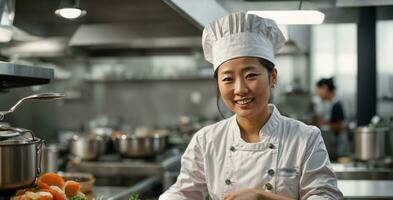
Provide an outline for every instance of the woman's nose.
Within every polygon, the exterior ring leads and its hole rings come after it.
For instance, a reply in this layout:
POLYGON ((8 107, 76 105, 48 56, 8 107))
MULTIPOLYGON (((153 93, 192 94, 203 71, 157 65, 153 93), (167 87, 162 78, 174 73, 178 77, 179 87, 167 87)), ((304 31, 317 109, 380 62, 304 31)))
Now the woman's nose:
POLYGON ((242 96, 248 93, 248 89, 246 83, 242 80, 237 80, 235 84, 234 94, 242 96))

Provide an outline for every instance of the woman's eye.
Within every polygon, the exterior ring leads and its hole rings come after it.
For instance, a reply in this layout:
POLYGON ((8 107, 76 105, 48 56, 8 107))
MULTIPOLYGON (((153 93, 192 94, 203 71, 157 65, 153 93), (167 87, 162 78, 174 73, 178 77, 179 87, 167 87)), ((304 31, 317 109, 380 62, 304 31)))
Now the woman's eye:
POLYGON ((252 74, 248 74, 247 73, 246 78, 252 78, 258 76, 258 74, 250 73, 252 74))
POLYGON ((232 78, 226 77, 221 80, 224 82, 228 82, 232 81, 232 78))

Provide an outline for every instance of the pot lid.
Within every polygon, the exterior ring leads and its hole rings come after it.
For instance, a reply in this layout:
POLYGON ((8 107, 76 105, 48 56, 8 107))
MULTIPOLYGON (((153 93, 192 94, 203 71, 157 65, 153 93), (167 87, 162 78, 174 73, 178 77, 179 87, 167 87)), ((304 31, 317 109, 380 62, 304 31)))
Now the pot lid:
POLYGON ((25 129, 21 129, 17 128, 0 126, 0 145, 13 144, 24 144, 34 142, 35 140, 33 133, 30 131, 25 129))
POLYGON ((7 131, 0 131, 0 140, 3 140, 18 136, 21 134, 17 132, 7 131))

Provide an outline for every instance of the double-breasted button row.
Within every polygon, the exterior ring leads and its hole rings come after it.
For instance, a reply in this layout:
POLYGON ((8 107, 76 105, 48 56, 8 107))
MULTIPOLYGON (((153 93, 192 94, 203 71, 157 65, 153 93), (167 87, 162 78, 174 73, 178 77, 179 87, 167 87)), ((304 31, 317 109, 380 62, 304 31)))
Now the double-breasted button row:
POLYGON ((231 185, 231 183, 232 183, 230 179, 226 179, 225 182, 226 185, 231 185))
POLYGON ((273 169, 270 169, 267 171, 268 175, 273 176, 274 176, 275 172, 273 169))
POLYGON ((268 146, 269 149, 274 149, 275 147, 275 145, 271 143, 269 143, 268 146))
POLYGON ((237 149, 233 146, 231 146, 230 149, 230 151, 235 152, 236 150, 237 149))
POLYGON ((267 190, 272 190, 273 188, 272 184, 268 183, 266 183, 265 186, 267 190))

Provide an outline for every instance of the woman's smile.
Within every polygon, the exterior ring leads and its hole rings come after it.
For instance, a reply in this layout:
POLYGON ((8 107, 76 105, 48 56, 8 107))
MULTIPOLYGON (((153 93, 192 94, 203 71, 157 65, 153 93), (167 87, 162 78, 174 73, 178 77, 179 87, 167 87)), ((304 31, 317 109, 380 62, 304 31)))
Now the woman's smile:
POLYGON ((238 106, 243 109, 247 109, 250 108, 252 103, 254 102, 255 98, 241 98, 243 99, 234 100, 234 103, 238 106))

